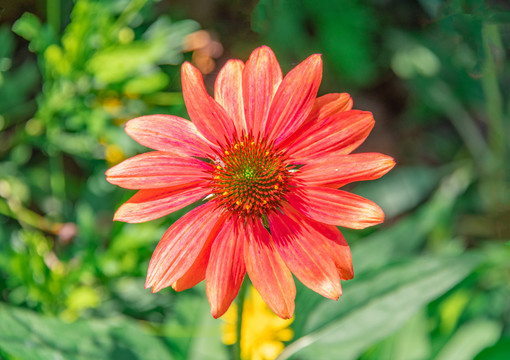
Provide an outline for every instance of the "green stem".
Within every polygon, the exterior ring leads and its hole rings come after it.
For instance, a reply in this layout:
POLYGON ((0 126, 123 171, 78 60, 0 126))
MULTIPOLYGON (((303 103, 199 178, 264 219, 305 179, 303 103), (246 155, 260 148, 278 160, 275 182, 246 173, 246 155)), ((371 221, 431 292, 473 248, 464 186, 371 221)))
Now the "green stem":
POLYGON ((241 360, 241 340, 243 315, 244 301, 246 293, 247 285, 248 281, 245 279, 242 284, 237 297, 237 313, 236 336, 236 342, 233 346, 232 358, 235 360, 241 360))
POLYGON ((482 31, 484 58, 481 81, 485 99, 488 129, 488 143, 490 150, 490 155, 487 159, 483 175, 483 179, 482 186, 485 192, 484 200, 487 210, 496 211, 501 208, 505 208, 510 200, 510 193, 507 188, 507 184, 506 179, 508 168, 506 157, 507 146, 505 138, 508 130, 505 126, 503 106, 504 101, 500 90, 498 78, 498 63, 503 55, 504 49, 497 24, 483 24, 482 31))
POLYGON ((483 48, 485 56, 482 73, 482 84, 487 110, 489 137, 489 145, 493 153, 498 159, 503 159, 505 152, 505 131, 503 117, 503 102, 498 82, 498 76, 495 56, 499 50, 502 54, 504 51, 497 25, 493 24, 484 24, 482 30, 483 48))
POLYGON ((47 8, 46 6, 47 14, 47 21, 50 25, 55 30, 56 34, 60 34, 61 18, 61 7, 60 0, 47 0, 47 8))
POLYGON ((10 199, 5 199, 0 196, 0 215, 8 216, 16 220, 22 224, 26 224, 33 227, 46 232, 53 234, 57 234, 63 225, 62 223, 52 221, 38 214, 31 210, 24 207, 19 203, 10 199))

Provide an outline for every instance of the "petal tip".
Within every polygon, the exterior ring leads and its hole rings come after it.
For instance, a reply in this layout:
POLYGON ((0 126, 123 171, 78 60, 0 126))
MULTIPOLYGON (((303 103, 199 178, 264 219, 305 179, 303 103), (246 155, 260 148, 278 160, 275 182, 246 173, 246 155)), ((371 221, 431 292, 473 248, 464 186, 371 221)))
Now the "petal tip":
POLYGON ((388 171, 392 169, 396 164, 396 160, 395 162, 394 158, 388 156, 387 163, 386 161, 386 166, 388 170, 388 171))
POLYGON ((185 77, 192 76, 194 72, 200 71, 193 65, 190 62, 186 61, 182 64, 181 69, 181 73, 182 77, 185 77))
POLYGON ((113 219, 113 221, 124 222, 129 223, 133 221, 129 221, 130 219, 124 215, 124 205, 126 204, 124 204, 120 206, 114 214, 113 219))
POLYGON ((286 320, 292 318, 293 314, 294 316, 295 305, 293 301, 290 308, 285 308, 284 310, 277 313, 275 314, 281 318, 286 320))
POLYGON ((268 52, 273 53, 272 49, 267 45, 263 45, 259 47, 255 49, 254 49, 252 53, 259 52, 268 52))
POLYGON ((228 307, 224 309, 222 308, 215 308, 211 307, 211 314, 213 317, 213 318, 217 319, 223 315, 228 309, 228 307))

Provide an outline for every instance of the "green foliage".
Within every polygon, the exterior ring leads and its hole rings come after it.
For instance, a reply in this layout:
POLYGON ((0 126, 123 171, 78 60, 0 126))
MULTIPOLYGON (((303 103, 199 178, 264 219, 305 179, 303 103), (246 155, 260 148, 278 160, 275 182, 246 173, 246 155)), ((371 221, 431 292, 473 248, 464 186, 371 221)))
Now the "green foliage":
MULTIPOLYGON (((263 35, 273 45, 285 53, 301 58, 312 52, 323 53, 327 64, 331 64, 343 81, 358 84, 366 84, 374 79, 376 68, 374 50, 371 44, 375 39, 376 24, 370 7, 365 5, 363 1, 343 1, 339 0, 323 1, 261 0, 254 10, 252 17, 252 28, 263 35)), ((283 65, 288 64, 289 59, 284 58, 283 65)))
POLYGON ((70 324, 25 310, 4 305, 0 305, 0 353, 13 358, 45 360, 50 359, 113 359, 117 358, 130 359, 143 359, 147 358, 164 359, 172 359, 170 352, 157 337, 152 336, 139 324, 125 317, 112 318, 104 320, 94 320, 80 321, 70 324))
POLYGON ((348 283, 344 288, 344 294, 349 295, 340 301, 341 306, 328 302, 323 302, 309 313, 306 328, 302 331, 305 335, 297 339, 279 356, 284 360, 294 355, 303 359, 326 358, 334 355, 344 359, 356 359, 370 345, 392 333, 404 324, 426 304, 448 290, 473 270, 480 258, 471 256, 437 257, 413 259, 394 265, 386 267, 382 270, 368 274, 358 280, 348 283))
POLYGON ((221 343, 221 320, 212 319, 203 284, 180 294, 166 289, 155 295, 142 287, 153 248, 168 227, 188 210, 183 209, 163 219, 143 224, 112 223, 113 210, 132 195, 105 182, 104 172, 111 165, 144 150, 125 135, 121 125, 130 118, 153 113, 185 114, 179 83, 179 65, 184 59, 184 38, 199 28, 197 21, 170 19, 197 18, 218 35, 229 57, 245 59, 250 50, 264 43, 274 49, 285 72, 312 53, 323 53, 324 71, 321 92, 351 92, 357 108, 373 111, 376 121, 374 132, 360 151, 378 151, 395 156, 398 166, 382 179, 361 184, 352 191, 375 201, 386 211, 386 224, 362 231, 342 230, 353 251, 355 279, 343 283, 343 295, 338 302, 328 301, 297 283, 296 316, 292 325, 294 336, 279 359, 464 359, 491 360, 506 359, 510 350, 510 223, 510 150, 508 32, 510 13, 501 3, 475 0, 399 2, 334 0, 261 0, 254 6, 248 2, 219 1, 202 10, 149 0, 79 0, 72 2, 47 1, 46 17, 36 8, 18 15, 12 26, 0 25, 0 357, 8 359, 227 359, 227 350, 221 343))

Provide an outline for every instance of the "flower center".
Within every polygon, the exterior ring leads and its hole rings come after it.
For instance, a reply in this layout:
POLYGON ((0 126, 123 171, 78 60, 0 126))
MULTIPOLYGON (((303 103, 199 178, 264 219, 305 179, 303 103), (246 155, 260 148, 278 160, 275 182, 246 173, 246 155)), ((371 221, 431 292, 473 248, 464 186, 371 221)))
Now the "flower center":
POLYGON ((260 217, 276 209, 284 198, 284 194, 288 191, 288 186, 290 175, 290 166, 286 163, 284 155, 263 141, 258 141, 248 136, 244 136, 239 140, 235 141, 220 152, 216 158, 211 185, 214 193, 220 204, 232 212, 244 216, 256 216, 260 217))

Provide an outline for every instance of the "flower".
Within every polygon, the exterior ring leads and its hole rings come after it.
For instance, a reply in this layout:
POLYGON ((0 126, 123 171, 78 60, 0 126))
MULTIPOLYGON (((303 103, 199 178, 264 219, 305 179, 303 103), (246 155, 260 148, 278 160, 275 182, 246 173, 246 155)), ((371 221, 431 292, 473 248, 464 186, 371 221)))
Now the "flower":
MULTIPOLYGON (((294 319, 282 319, 278 317, 270 310, 254 287, 250 287, 250 290, 244 302, 241 326, 241 359, 260 360, 274 360, 283 351, 284 347, 283 341, 290 341, 293 336, 293 331, 289 327, 294 319)), ((232 345, 237 342, 237 336, 236 332, 237 322, 237 313, 236 304, 233 304, 221 319, 225 321, 222 327, 222 341, 227 345, 232 345)))
POLYGON ((268 306, 281 318, 290 318, 294 312, 295 286, 292 273, 305 285, 325 297, 336 300, 341 294, 341 281, 354 277, 350 249, 337 226, 359 229, 383 222, 383 211, 373 202, 337 188, 352 182, 379 178, 394 166, 393 158, 377 153, 350 154, 366 139, 374 124, 371 112, 353 110, 351 97, 343 92, 316 97, 322 75, 321 55, 311 55, 282 78, 282 73, 274 54, 267 46, 254 50, 246 64, 239 60, 229 60, 217 75, 214 98, 206 92, 201 73, 187 61, 182 66, 183 95, 191 121, 169 115, 149 115, 130 120, 126 125, 126 132, 139 143, 155 150, 129 158, 106 172, 108 182, 125 188, 140 190, 117 210, 113 220, 135 223, 159 218, 200 200, 205 202, 176 221, 165 233, 156 248, 150 261, 146 283, 155 292, 170 285, 178 291, 190 288, 205 279, 207 296, 215 319, 224 314, 236 296, 246 273, 268 306))

